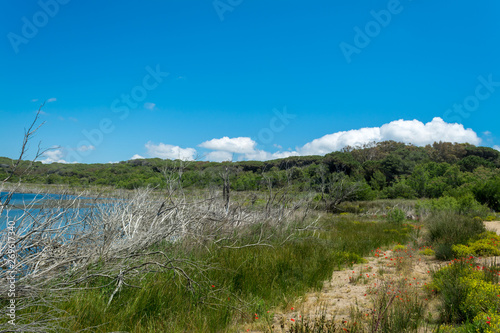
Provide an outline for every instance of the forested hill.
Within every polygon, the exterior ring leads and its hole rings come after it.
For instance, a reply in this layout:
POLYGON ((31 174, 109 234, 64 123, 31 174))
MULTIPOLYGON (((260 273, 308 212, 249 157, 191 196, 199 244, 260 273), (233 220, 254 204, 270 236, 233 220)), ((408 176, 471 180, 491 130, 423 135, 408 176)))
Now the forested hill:
MULTIPOLYGON (((21 182, 47 184, 68 184, 73 186, 106 185, 129 189, 148 186, 162 188, 166 186, 169 180, 178 179, 184 188, 195 187, 203 188, 221 185, 224 172, 228 172, 231 189, 236 191, 253 190, 264 190, 272 186, 277 188, 286 186, 292 191, 311 191, 328 194, 332 189, 331 182, 338 182, 340 178, 345 182, 358 184, 359 189, 352 199, 439 197, 445 195, 453 196, 463 192, 472 192, 479 193, 479 188, 491 187, 490 191, 497 195, 500 188, 500 152, 492 148, 442 142, 420 147, 392 141, 385 141, 357 148, 347 147, 340 151, 330 153, 324 156, 302 156, 268 161, 212 162, 195 161, 187 162, 164 160, 158 158, 131 160, 113 164, 45 164, 35 162, 30 172, 22 177, 21 182)), ((0 180, 9 173, 13 161, 7 158, 0 158, 0 180)), ((10 181, 19 181, 19 175, 15 175, 10 181)))

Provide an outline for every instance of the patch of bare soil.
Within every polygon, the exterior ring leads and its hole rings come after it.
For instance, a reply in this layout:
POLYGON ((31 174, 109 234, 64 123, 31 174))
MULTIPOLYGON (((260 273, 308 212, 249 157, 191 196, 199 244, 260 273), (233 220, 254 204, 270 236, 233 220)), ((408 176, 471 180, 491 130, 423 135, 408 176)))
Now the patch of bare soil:
POLYGON ((488 221, 484 222, 485 225, 487 230, 493 231, 500 235, 500 221, 488 221))

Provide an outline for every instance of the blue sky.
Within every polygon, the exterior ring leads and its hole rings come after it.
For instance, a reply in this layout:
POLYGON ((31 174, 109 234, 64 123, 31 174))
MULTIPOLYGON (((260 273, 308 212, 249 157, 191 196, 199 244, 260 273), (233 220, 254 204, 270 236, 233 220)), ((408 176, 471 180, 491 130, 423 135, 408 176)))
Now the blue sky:
POLYGON ((0 14, 1 43, 0 82, 0 156, 17 157, 24 131, 41 102, 46 101, 41 119, 45 122, 32 143, 32 152, 39 140, 45 148, 56 147, 42 157, 43 161, 98 163, 127 160, 133 157, 151 157, 218 160, 267 159, 295 155, 324 154, 345 146, 390 139, 422 145, 436 141, 466 142, 500 148, 500 25, 498 21, 500 3, 492 0, 479 2, 414 0, 307 1, 215 0, 127 1, 61 0, 21 1, 7 0, 0 14))

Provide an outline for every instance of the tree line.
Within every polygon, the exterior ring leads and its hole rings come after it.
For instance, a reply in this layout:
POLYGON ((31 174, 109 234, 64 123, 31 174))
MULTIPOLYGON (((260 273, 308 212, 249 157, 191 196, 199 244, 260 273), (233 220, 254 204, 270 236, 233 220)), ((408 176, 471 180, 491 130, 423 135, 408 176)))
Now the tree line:
MULTIPOLYGON (((350 188, 344 198, 352 200, 370 200, 382 198, 438 198, 444 196, 460 197, 472 194, 476 200, 496 210, 500 210, 500 152, 492 148, 445 142, 438 142, 423 147, 392 141, 385 141, 357 147, 349 147, 321 156, 296 156, 268 161, 253 161, 221 162, 166 160, 157 158, 132 160, 111 164, 70 164, 33 162, 23 161, 11 178, 12 182, 43 184, 66 184, 77 187, 92 186, 110 186, 126 189, 149 187, 163 189, 171 186, 174 179, 177 186, 187 189, 222 187, 227 191, 267 191, 271 188, 286 188, 290 193, 315 192, 319 201, 350 188), (26 175, 22 170, 30 165, 31 169, 26 175)), ((11 171, 14 161, 7 158, 0 158, 0 179, 7 177, 11 171)))

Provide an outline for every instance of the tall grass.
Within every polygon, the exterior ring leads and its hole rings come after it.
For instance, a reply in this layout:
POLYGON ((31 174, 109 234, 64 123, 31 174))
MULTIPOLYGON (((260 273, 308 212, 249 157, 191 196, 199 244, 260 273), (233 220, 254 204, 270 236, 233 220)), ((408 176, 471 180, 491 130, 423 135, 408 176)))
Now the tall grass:
MULTIPOLYGON (((164 242, 150 248, 164 251, 200 264, 201 269, 190 271, 191 277, 199 284, 190 284, 172 272, 150 272, 131 281, 118 292, 109 306, 107 304, 116 286, 112 285, 105 288, 77 291, 60 306, 67 312, 65 328, 74 331, 92 327, 95 332, 119 331, 140 332, 219 332, 228 331, 242 323, 255 321, 276 306, 286 306, 310 289, 321 289, 323 281, 330 278, 333 270, 361 261, 361 257, 378 247, 407 240, 407 236, 403 229, 385 222, 354 221, 349 217, 336 218, 331 216, 320 221, 315 230, 298 231, 294 228, 273 239, 269 246, 242 247, 237 249, 217 245, 183 247, 164 242), (389 227, 397 232, 386 232, 389 227)), ((104 285, 102 280, 87 282, 87 287, 104 285)), ((248 237, 255 237, 254 233, 242 233, 248 237)))
POLYGON ((437 212, 430 216, 426 221, 426 225, 428 232, 428 241, 435 247, 436 256, 438 259, 447 260, 453 259, 454 255, 452 249, 453 245, 462 244, 466 244, 472 240, 476 240, 481 234, 485 232, 485 228, 481 219, 477 217, 472 217, 451 212, 437 212))

